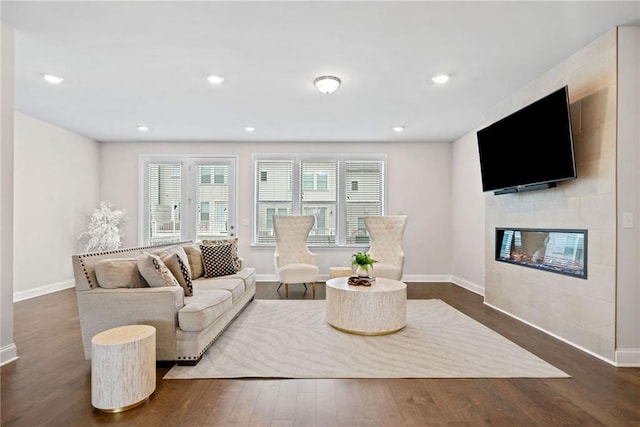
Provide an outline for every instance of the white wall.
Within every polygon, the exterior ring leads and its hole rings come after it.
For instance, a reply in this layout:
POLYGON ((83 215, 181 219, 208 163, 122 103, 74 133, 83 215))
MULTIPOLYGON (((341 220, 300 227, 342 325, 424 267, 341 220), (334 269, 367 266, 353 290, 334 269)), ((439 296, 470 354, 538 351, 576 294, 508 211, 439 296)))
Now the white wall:
POLYGON ((19 300, 74 286, 71 255, 81 251, 76 237, 84 228, 86 218, 99 202, 98 143, 92 140, 16 111, 15 117, 14 238, 14 299, 19 300))
POLYGON ((485 302, 573 344, 605 360, 613 362, 615 350, 616 310, 616 59, 616 29, 614 28, 506 99, 493 110, 490 123, 567 84, 569 88, 578 179, 559 183, 557 188, 496 196, 490 193, 486 194, 485 229, 485 302), (588 280, 581 279, 494 261, 495 227, 502 226, 529 228, 553 228, 588 229, 588 280))
POLYGON ((484 227, 485 199, 482 191, 479 155, 477 144, 476 132, 474 131, 453 142, 452 149, 452 265, 453 282, 472 291, 484 295, 484 227))
POLYGON ((640 181, 640 100, 640 27, 620 27, 618 34, 618 166, 618 220, 617 233, 618 237, 617 302, 616 361, 619 366, 630 365, 640 366, 640 262, 640 181), (624 214, 630 214, 633 223, 631 228, 625 228, 624 221, 624 214))
POLYGON ((18 350, 13 342, 13 189, 14 180, 13 173, 14 127, 14 37, 13 29, 0 21, 1 43, 0 92, 1 97, 0 114, 1 141, 0 152, 0 246, 0 277, 1 303, 0 310, 1 316, 0 339, 0 365, 16 359, 18 350))
MULTIPOLYGON (((408 223, 404 239, 406 258, 404 279, 408 281, 434 281, 451 279, 451 145, 447 143, 250 143, 243 142, 225 143, 204 142, 166 143, 111 143, 101 142, 100 147, 100 191, 101 197, 114 203, 117 208, 126 208, 130 214, 124 229, 125 233, 123 242, 125 246, 137 245, 138 207, 138 159, 140 155, 167 154, 208 155, 238 155, 238 225, 244 218, 253 224, 253 173, 252 154, 279 153, 368 153, 387 154, 387 214, 408 213, 408 223)), ((240 254, 247 264, 257 268, 258 278, 262 280, 274 280, 273 248, 251 248, 251 227, 239 225, 238 230, 240 254)), ((327 277, 329 266, 348 265, 353 248, 338 249, 313 249, 319 254, 321 278, 327 277)))

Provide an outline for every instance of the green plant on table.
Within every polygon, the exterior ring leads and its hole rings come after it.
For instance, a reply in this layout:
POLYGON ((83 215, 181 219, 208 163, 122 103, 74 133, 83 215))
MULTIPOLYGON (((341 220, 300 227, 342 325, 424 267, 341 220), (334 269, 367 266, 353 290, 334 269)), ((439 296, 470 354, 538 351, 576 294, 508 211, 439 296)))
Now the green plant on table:
POLYGON ((373 264, 377 262, 376 260, 372 258, 368 253, 358 252, 352 255, 352 262, 351 260, 352 265, 357 266, 360 271, 364 272, 365 275, 368 275, 370 268, 373 268, 373 264))

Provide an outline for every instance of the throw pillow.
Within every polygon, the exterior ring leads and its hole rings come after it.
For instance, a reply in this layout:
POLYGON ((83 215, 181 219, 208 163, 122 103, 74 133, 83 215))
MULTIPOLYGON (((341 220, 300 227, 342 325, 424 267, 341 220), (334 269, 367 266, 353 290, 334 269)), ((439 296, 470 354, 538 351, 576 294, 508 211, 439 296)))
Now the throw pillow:
POLYGON ((197 246, 182 246, 187 255, 190 268, 191 272, 191 278, 194 280, 199 278, 204 275, 204 269, 202 261, 202 256, 200 248, 197 246))
POLYGON ((223 245, 232 244, 232 254, 234 267, 238 272, 241 268, 241 261, 238 254, 238 238, 233 238, 231 239, 209 240, 203 240, 202 244, 208 246, 223 245))
POLYGON ((158 255, 157 255, 144 252, 137 257, 137 265, 141 274, 151 287, 176 286, 180 286, 176 279, 158 255))
POLYGON ((135 288, 148 287, 148 285, 138 270, 136 258, 116 258, 112 259, 105 259, 98 261, 95 265, 96 278, 99 286, 103 288, 115 289, 116 288, 135 288))
POLYGON ((157 251, 156 253, 171 272, 185 292, 185 296, 192 296, 192 281, 191 272, 189 266, 187 254, 182 247, 174 247, 161 251, 157 251))
POLYGON ((232 274, 238 271, 234 262, 233 255, 233 245, 229 242, 228 244, 214 245, 201 245, 200 248, 201 249, 205 276, 207 278, 217 277, 232 274))
POLYGON ((184 290, 186 296, 192 296, 193 294, 192 280, 188 265, 177 253, 168 254, 164 254, 159 256, 178 283, 184 290))

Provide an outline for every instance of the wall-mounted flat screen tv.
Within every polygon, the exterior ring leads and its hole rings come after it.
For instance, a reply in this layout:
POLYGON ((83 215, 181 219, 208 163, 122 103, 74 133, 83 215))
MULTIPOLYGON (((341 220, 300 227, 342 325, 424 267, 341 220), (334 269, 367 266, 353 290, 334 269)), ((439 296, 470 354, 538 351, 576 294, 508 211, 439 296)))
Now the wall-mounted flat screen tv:
POLYGON ((525 107, 478 131, 477 136, 480 159, 481 173, 483 191, 494 191, 496 195, 555 187, 557 182, 577 178, 568 93, 568 87, 564 86, 525 107))

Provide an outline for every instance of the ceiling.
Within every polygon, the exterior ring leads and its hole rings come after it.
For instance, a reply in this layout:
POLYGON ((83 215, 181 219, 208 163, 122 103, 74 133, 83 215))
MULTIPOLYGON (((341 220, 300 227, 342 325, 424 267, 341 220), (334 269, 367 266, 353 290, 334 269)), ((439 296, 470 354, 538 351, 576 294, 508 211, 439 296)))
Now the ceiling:
POLYGON ((388 2, 290 1, 285 2, 89 1, 58 2, 2 1, 0 18, 15 29, 15 98, 16 110, 99 141, 407 141, 436 142, 451 141, 479 127, 490 108, 602 34, 619 25, 640 25, 640 2, 586 1, 523 2, 435 1, 388 2), (333 95, 322 94, 313 86, 313 78, 326 74, 338 76, 343 83, 333 95), (54 87, 41 79, 44 72, 62 76, 65 82, 54 87), (430 80, 437 73, 451 74, 451 81, 439 86, 430 80), (225 77, 222 85, 214 86, 205 79, 211 73, 225 77), (144 123, 151 129, 143 134, 135 127, 144 123), (405 126, 404 132, 395 133, 392 126, 405 126), (244 126, 255 126, 255 132, 246 133, 244 126))

